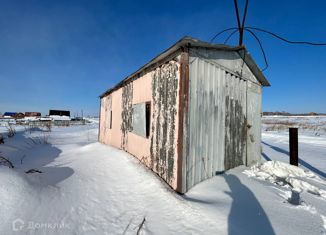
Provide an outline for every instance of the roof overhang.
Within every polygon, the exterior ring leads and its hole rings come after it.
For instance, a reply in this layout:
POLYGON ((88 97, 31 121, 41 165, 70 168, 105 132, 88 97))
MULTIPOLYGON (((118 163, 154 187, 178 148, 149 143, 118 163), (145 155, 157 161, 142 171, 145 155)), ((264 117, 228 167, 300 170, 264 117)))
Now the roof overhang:
POLYGON ((244 46, 237 46, 235 47, 222 44, 214 44, 198 40, 188 36, 181 39, 169 48, 164 51, 139 69, 133 73, 128 76, 116 85, 106 91, 100 95, 101 98, 109 94, 113 91, 118 89, 127 83, 133 80, 138 78, 144 71, 153 67, 157 67, 164 61, 172 55, 175 55, 178 51, 183 51, 187 48, 203 48, 219 50, 226 51, 236 51, 239 55, 245 62, 251 71, 257 79, 261 84, 263 86, 270 86, 270 84, 251 56, 244 46))

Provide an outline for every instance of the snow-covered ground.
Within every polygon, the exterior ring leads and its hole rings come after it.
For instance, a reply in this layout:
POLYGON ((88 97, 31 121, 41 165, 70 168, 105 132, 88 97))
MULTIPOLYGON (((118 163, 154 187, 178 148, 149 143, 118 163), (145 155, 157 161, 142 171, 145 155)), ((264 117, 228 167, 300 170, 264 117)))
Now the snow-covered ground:
MULTIPOLYGON (((326 136, 312 136, 299 133, 298 137, 299 141, 299 165, 304 168, 309 170, 322 177, 326 178, 326 136)), ((263 157, 267 160, 276 160, 285 162, 289 162, 289 136, 288 132, 263 132, 262 135, 263 157)))
POLYGON ((326 116, 266 116, 263 119, 263 131, 262 135, 263 157, 266 160, 276 160, 285 162, 289 162, 289 138, 288 127, 298 127, 299 149, 299 163, 301 167, 305 168, 326 179, 326 116))
POLYGON ((275 131, 287 131, 289 127, 298 127, 300 132, 301 133, 307 135, 322 136, 326 136, 326 116, 264 116, 262 117, 263 127, 263 131, 268 131, 266 132, 275 131))
MULTIPOLYGON (((16 168, 0 167, 0 234, 137 234, 138 230, 142 234, 326 234, 326 201, 324 194, 326 187, 325 180, 317 176, 316 171, 308 172, 293 169, 282 165, 281 175, 273 166, 280 164, 256 166, 250 169, 243 166, 233 169, 197 185, 184 195, 179 195, 170 190, 157 176, 143 166, 133 157, 123 151, 97 143, 97 123, 91 125, 54 128, 49 132, 37 129, 30 132, 21 127, 16 127, 17 133, 14 137, 5 139, 5 144, 0 144, 0 155, 9 158, 16 168), (300 189, 301 203, 297 207, 288 202, 293 185, 300 189), (25 171, 34 168, 43 172, 26 174, 25 171), (298 185, 293 183, 293 179, 301 180, 298 185)), ((325 171, 325 165, 317 158, 322 158, 326 145, 320 136, 319 149, 314 146, 307 150, 310 154, 305 160, 320 171, 325 171)), ((270 158, 286 159, 281 153, 264 144, 264 152, 270 158)), ((266 144, 279 146, 279 137, 268 137, 268 133, 264 133, 263 139, 266 144)), ((283 133, 270 133, 274 135, 287 136, 283 133)), ((1 127, 0 133, 7 131, 1 127)))

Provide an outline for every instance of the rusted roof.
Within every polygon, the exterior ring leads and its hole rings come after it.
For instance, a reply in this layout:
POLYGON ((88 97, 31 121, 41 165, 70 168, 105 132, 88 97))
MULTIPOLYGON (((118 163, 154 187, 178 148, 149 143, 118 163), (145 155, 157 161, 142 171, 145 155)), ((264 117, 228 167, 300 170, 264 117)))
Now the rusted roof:
POLYGON ((263 86, 270 86, 270 84, 251 56, 248 52, 244 46, 237 46, 235 47, 222 44, 214 44, 206 42, 187 36, 181 39, 169 48, 164 51, 139 69, 124 79, 116 85, 106 91, 100 95, 101 98, 105 96, 115 90, 121 87, 126 83, 134 79, 145 70, 153 66, 154 66, 167 57, 172 54, 183 48, 195 48, 193 47, 211 49, 227 51, 236 51, 245 62, 251 71, 261 84, 263 86))

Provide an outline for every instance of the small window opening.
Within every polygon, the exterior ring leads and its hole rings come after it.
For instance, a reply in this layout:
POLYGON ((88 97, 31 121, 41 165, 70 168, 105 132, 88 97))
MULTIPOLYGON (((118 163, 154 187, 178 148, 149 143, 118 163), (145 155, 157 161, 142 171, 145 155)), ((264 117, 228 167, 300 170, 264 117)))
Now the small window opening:
POLYGON ((146 138, 149 138, 150 134, 150 123, 151 107, 151 103, 149 102, 147 103, 146 104, 145 112, 146 124, 146 138))

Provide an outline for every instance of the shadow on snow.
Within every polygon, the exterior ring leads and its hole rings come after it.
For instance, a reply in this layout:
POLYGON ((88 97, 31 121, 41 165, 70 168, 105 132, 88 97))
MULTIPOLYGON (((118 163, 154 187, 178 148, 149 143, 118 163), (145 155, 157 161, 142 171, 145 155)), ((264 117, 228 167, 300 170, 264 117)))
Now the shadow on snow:
MULTIPOLYGON (((326 173, 325 173, 322 171, 311 165, 307 162, 299 158, 299 164, 300 164, 313 172, 325 178, 326 178, 326 173)), ((262 142, 262 143, 276 151, 286 155, 289 156, 289 151, 286 150, 281 148, 267 143, 263 141, 262 142)), ((271 159, 264 153, 262 153, 263 157, 267 160, 270 161, 271 159)))
MULTIPOLYGON (((245 185, 241 183, 237 176, 230 174, 225 173, 215 177, 223 177, 225 181, 230 189, 230 192, 224 192, 232 198, 232 202, 230 211, 228 217, 228 234, 235 235, 243 235, 241 234, 250 235, 255 234, 274 235, 275 233, 266 213, 252 191, 245 185)), ((205 199, 205 200, 189 197, 185 195, 183 198, 189 201, 202 204, 214 205, 218 205, 218 198, 214 198, 214 197, 209 200, 205 199)), ((215 209, 218 210, 218 207, 215 209)), ((215 190, 219 190, 218 188, 215 190)))
MULTIPOLYGON (((37 169, 44 172, 40 174, 41 181, 39 182, 43 185, 55 185, 71 176, 74 172, 73 168, 58 165, 48 166, 47 165, 55 161, 55 159, 61 154, 61 150, 50 143, 45 143, 43 139, 45 133, 47 132, 39 128, 33 128, 30 133, 30 130, 25 130, 17 131, 15 135, 11 138, 6 138, 4 144, 0 145, 0 149, 1 155, 9 159, 13 164, 15 168, 20 171, 26 171, 32 169, 37 169), (32 132, 33 137, 29 136, 32 132)), ((38 174, 37 172, 32 174, 38 174)))
POLYGON ((271 224, 264 210, 255 196, 248 187, 241 183, 241 181, 234 175, 230 174, 226 174, 224 177, 231 191, 230 192, 226 192, 233 200, 230 212, 228 219, 228 234, 275 234, 271 224))

